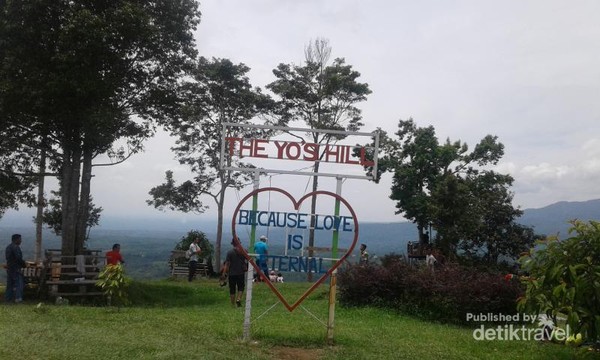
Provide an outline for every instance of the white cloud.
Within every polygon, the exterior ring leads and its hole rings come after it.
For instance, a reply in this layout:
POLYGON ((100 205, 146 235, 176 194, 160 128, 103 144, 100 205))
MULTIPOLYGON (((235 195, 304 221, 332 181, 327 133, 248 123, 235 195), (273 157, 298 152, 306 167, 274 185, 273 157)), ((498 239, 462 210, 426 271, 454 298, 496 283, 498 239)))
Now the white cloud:
POLYGON ((591 138, 593 139, 589 139, 582 144, 581 148, 584 153, 585 151, 585 156, 600 158, 600 139, 598 138, 591 138))
POLYGON ((549 182, 559 180, 564 177, 571 173, 571 169, 567 166, 560 166, 552 165, 548 163, 543 163, 536 165, 529 165, 522 168, 519 174, 530 181, 534 181, 549 182))
MULTIPOLYGON (((321 37, 330 38, 334 57, 343 57, 361 73, 361 80, 369 83, 373 93, 362 105, 366 132, 380 126, 389 132, 395 132, 398 120, 413 117, 419 126, 433 125, 440 139, 463 140, 472 147, 487 134, 497 135, 506 148, 506 155, 497 170, 509 173, 515 178, 515 202, 524 207, 537 207, 563 200, 582 200, 600 197, 594 178, 599 172, 600 102, 596 101, 600 90, 600 48, 595 45, 600 34, 596 16, 600 11, 600 1, 582 1, 567 3, 563 1, 501 2, 459 1, 454 3, 391 1, 313 1, 291 2, 272 0, 206 0, 201 3, 203 18, 197 33, 200 55, 226 57, 251 67, 250 77, 255 85, 263 86, 274 80, 271 70, 280 63, 302 63, 304 46, 310 39, 321 37)), ((131 171, 119 170, 131 183, 123 185, 131 199, 128 204, 142 212, 150 211, 143 202, 150 187, 161 183, 166 169, 175 170, 178 178, 186 173, 171 155, 172 139, 163 134, 147 143, 147 153, 129 160, 136 164, 131 171)), ((389 199, 391 180, 387 176, 379 185, 362 181, 345 181, 343 192, 359 211, 362 219, 391 221, 401 218, 395 214, 394 202, 389 199)), ((276 176, 270 182, 299 194, 305 193, 307 178, 298 176, 276 176)), ((239 194, 231 192, 226 208, 234 208, 239 194)), ((323 189, 334 191, 335 183, 323 180, 323 189)), ((120 203, 120 196, 114 196, 115 205, 120 203)))
MULTIPOLYGON (((453 2, 372 0, 285 1, 277 0, 202 0, 202 19, 196 35, 200 56, 225 57, 251 67, 250 78, 255 86, 264 86, 274 80, 271 70, 281 63, 302 63, 304 45, 311 39, 321 37, 330 38, 334 57, 344 57, 361 75, 360 81, 368 82, 374 93, 362 105, 366 132, 381 127, 391 133, 397 129, 397 120, 413 117, 419 126, 434 126, 439 139, 464 140, 471 148, 487 134, 498 135, 507 152, 497 170, 509 173, 515 178, 515 203, 525 208, 544 206, 561 200, 578 201, 600 197, 597 181, 600 175, 600 68, 599 25, 600 1, 590 0, 567 2, 563 0, 513 1, 458 0, 453 2)), ((92 186, 95 201, 105 208, 105 213, 158 213, 145 204, 150 188, 163 182, 165 169, 173 169, 182 179, 187 170, 175 161, 170 149, 173 143, 167 134, 161 133, 146 143, 146 151, 113 168, 96 168, 92 186)), ((362 181, 346 181, 343 192, 366 220, 398 221, 393 201, 389 199, 391 181, 388 176, 378 185, 362 181)), ((280 176, 277 185, 294 189, 295 194, 305 193, 305 177, 280 176)), ((226 208, 234 208, 237 193, 231 192, 226 208)), ((335 183, 323 181, 323 189, 335 191, 335 183)))

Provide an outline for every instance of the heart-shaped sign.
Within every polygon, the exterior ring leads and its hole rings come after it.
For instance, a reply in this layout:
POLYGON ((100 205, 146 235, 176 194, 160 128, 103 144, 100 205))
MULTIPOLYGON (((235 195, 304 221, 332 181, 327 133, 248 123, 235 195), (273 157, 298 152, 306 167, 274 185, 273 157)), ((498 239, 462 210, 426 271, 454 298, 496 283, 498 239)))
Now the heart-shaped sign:
MULTIPOLYGON (((236 247, 240 248, 246 258, 268 286, 286 308, 291 312, 298 306, 339 267, 352 252, 358 240, 358 221, 355 212, 348 202, 340 196, 334 193, 326 191, 317 191, 306 194, 297 200, 290 194, 286 191, 279 188, 271 187, 267 187, 252 191, 240 201, 234 212, 232 220, 232 231, 236 247), (345 254, 335 261, 329 269, 293 303, 288 302, 285 298, 270 280, 268 274, 263 274, 253 257, 252 258, 240 243, 237 235, 236 228, 238 216, 243 205, 249 199, 263 192, 274 192, 282 194, 290 200, 293 210, 298 211, 305 200, 317 196, 323 196, 330 197, 344 205, 351 215, 351 220, 346 217, 346 221, 353 223, 343 223, 348 226, 353 225, 354 234, 350 245, 345 254)), ((335 229, 339 229, 340 225, 340 221, 338 218, 335 229)), ((329 229, 334 227, 330 225, 329 229)), ((332 219, 335 217, 328 217, 332 219)))

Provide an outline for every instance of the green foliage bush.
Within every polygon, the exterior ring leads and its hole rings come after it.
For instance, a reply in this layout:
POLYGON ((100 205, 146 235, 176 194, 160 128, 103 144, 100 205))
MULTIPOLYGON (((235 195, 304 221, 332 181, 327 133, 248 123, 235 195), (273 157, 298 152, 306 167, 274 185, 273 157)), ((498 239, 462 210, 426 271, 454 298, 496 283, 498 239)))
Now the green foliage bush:
POLYGON ((516 302, 523 292, 523 288, 517 280, 505 279, 505 274, 480 271, 454 264, 449 264, 432 271, 423 266, 415 266, 402 261, 386 261, 386 266, 370 265, 358 265, 350 266, 340 273, 338 280, 340 291, 340 301, 342 305, 351 306, 373 305, 391 308, 426 319, 459 324, 466 323, 466 313, 493 313, 516 314, 516 302))
MULTIPOLYGON (((186 235, 182 237, 180 241, 176 244, 174 250, 188 250, 191 244, 196 237, 200 239, 199 243, 201 251, 200 259, 205 261, 209 267, 209 271, 211 275, 214 273, 213 268, 214 247, 210 242, 207 236, 204 232, 197 230, 190 230, 186 235)), ((188 259, 183 258, 179 259, 175 259, 181 264, 187 264, 188 259)))
POLYGON ((393 253, 386 254, 382 256, 381 255, 380 262, 383 267, 388 267, 397 262, 401 262, 406 260, 406 258, 403 254, 399 254, 392 252, 393 253))
POLYGON ((572 226, 569 232, 577 235, 562 241, 555 236, 538 242, 538 247, 533 249, 519 260, 526 275, 521 278, 526 287, 526 294, 519 302, 519 309, 525 311, 537 314, 544 313, 555 319, 560 315, 566 315, 572 333, 582 333, 587 342, 596 343, 600 340, 600 222, 591 221, 587 224, 581 221, 571 221, 572 226))
POLYGON ((99 273, 99 279, 96 283, 97 286, 101 288, 108 301, 108 305, 115 305, 119 306, 129 304, 129 299, 128 288, 131 280, 124 275, 124 270, 122 264, 113 265, 109 264, 99 273))
POLYGON ((199 238, 200 240, 199 244, 202 251, 200 257, 200 258, 205 259, 211 258, 214 253, 214 249, 207 236, 204 232, 197 230, 190 230, 187 234, 180 239, 180 240, 175 246, 174 250, 188 250, 191 244, 195 238, 199 238))

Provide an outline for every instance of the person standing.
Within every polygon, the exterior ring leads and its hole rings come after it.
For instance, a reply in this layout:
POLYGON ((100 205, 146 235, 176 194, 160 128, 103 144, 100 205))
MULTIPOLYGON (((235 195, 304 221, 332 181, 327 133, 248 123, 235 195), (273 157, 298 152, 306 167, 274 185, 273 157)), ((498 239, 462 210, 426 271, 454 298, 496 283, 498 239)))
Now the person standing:
MULTIPOLYGON (((259 240, 254 246, 254 251, 258 256, 257 260, 257 264, 263 273, 265 277, 269 276, 267 261, 268 247, 267 243, 268 239, 266 236, 262 235, 259 240)), ((261 279, 259 274, 257 278, 258 282, 261 279)))
POLYGON ((360 256, 359 263, 362 264, 368 264, 369 256, 369 255, 366 249, 367 248, 366 244, 361 244, 360 247, 360 256))
POLYGON ((189 250, 190 256, 188 265, 189 267, 188 282, 192 281, 195 275, 199 259, 201 252, 201 248, 199 244, 200 239, 196 236, 193 241, 190 245, 189 250))
POLYGON ((112 246, 112 250, 107 252, 106 255, 106 259, 107 265, 113 265, 124 264, 125 262, 121 254, 120 253, 120 244, 117 243, 112 246))
POLYGON ((26 267, 26 263, 23 259, 22 252, 20 247, 22 240, 21 234, 13 234, 11 238, 11 244, 9 244, 5 250, 5 253, 7 265, 7 285, 5 295, 6 302, 13 302, 20 303, 23 299, 24 279, 22 271, 22 267, 26 267))
POLYGON ((437 260, 435 257, 431 248, 429 248, 427 252, 426 259, 426 265, 429 270, 433 271, 435 267, 437 260))
POLYGON ((243 254, 242 250, 238 247, 242 246, 234 239, 232 239, 233 248, 227 252, 226 259, 222 271, 223 276, 228 273, 229 292, 231 304, 241 307, 241 301, 245 287, 245 274, 248 269, 248 264, 246 259, 243 254))

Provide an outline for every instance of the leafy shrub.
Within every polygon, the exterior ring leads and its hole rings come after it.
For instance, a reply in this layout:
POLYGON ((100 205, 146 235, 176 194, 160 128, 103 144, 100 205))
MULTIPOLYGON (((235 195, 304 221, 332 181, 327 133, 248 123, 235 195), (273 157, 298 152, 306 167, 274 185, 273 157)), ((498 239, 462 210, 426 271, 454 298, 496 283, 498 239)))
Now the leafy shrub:
POLYGON ((392 266, 392 264, 399 262, 404 262, 405 260, 405 256, 401 254, 392 253, 388 253, 390 254, 383 255, 380 260, 382 266, 388 268, 386 267, 392 266))
MULTIPOLYGON (((191 244, 195 238, 200 238, 199 245, 201 249, 200 259, 205 260, 209 268, 210 275, 214 274, 213 268, 213 264, 214 248, 213 246, 204 232, 196 230, 190 230, 186 235, 182 237, 178 243, 175 246, 174 250, 188 250, 191 244)), ((179 265, 187 264, 188 260, 184 258, 175 259, 179 265)))
POLYGON ((600 222, 591 221, 587 224, 580 221, 571 221, 572 227, 569 233, 577 233, 574 237, 561 241, 555 236, 539 242, 538 249, 533 249, 520 259, 523 271, 529 276, 523 276, 522 280, 527 286, 525 295, 519 302, 519 309, 537 314, 544 313, 555 319, 560 314, 566 315, 568 324, 574 333, 582 333, 586 341, 594 343, 600 341, 600 222))
POLYGON ((344 270, 339 277, 340 301, 343 305, 352 306, 374 305, 388 307, 424 318, 453 323, 466 323, 466 313, 493 313, 516 314, 516 301, 522 293, 522 288, 518 281, 505 279, 503 274, 478 271, 454 264, 449 264, 433 272, 423 266, 415 266, 402 261, 390 261, 386 267, 373 265, 355 265, 344 270))
POLYGON ((128 290, 127 292, 131 280, 124 275, 124 270, 121 264, 113 265, 109 264, 99 273, 99 279, 96 283, 97 286, 101 288, 108 301, 108 305, 118 305, 116 306, 126 305, 129 303, 128 290))

